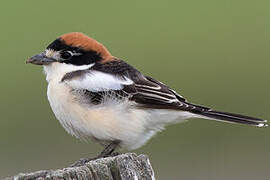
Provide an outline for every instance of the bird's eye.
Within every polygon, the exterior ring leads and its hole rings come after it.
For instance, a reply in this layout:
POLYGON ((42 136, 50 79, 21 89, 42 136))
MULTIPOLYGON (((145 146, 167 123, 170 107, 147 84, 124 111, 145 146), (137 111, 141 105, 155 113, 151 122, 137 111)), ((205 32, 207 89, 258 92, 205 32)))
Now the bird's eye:
POLYGON ((61 58, 66 59, 67 59, 71 58, 72 54, 71 53, 67 51, 63 51, 61 54, 61 58))

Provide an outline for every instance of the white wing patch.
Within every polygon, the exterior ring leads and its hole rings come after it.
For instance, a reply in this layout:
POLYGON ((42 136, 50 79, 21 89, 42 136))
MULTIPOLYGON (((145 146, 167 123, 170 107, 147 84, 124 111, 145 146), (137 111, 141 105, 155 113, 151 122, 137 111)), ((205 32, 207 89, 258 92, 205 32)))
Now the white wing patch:
POLYGON ((76 78, 69 81, 64 81, 68 84, 73 88, 76 89, 84 89, 88 90, 92 92, 106 91, 111 90, 120 90, 122 89, 124 85, 129 85, 133 84, 133 81, 130 79, 126 77, 123 78, 112 75, 98 71, 92 70, 88 72, 90 73, 85 73, 84 75, 79 78, 76 78))
POLYGON ((155 86, 144 85, 140 84, 135 84, 136 87, 148 88, 149 89, 160 90, 161 88, 159 85, 155 86))

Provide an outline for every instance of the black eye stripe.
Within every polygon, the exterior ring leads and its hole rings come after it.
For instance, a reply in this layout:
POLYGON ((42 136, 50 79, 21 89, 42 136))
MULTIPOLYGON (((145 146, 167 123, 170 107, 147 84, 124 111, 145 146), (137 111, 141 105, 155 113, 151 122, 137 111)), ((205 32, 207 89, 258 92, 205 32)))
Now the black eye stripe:
POLYGON ((72 57, 72 54, 71 53, 67 51, 63 51, 62 53, 61 51, 61 58, 66 59, 68 59, 72 57))
POLYGON ((69 46, 64 43, 61 39, 56 39, 55 41, 50 44, 47 48, 47 49, 51 49, 55 51, 60 51, 60 56, 62 59, 62 63, 77 65, 87 65, 101 60, 102 58, 100 54, 98 52, 89 50, 85 50, 79 47, 69 46), (66 52, 70 53, 70 55, 69 56, 66 52))

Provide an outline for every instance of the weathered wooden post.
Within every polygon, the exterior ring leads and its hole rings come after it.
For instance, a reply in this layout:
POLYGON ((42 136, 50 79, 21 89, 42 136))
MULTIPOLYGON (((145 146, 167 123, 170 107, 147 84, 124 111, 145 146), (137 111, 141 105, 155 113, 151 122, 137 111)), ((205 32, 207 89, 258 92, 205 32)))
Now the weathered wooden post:
POLYGON ((15 176, 11 177, 5 178, 5 180, 62 180, 153 180, 155 179, 153 170, 149 160, 146 155, 137 155, 133 153, 122 154, 117 156, 99 159, 88 162, 82 166, 76 167, 68 167, 63 169, 53 170, 45 170, 29 173, 21 173, 15 176))

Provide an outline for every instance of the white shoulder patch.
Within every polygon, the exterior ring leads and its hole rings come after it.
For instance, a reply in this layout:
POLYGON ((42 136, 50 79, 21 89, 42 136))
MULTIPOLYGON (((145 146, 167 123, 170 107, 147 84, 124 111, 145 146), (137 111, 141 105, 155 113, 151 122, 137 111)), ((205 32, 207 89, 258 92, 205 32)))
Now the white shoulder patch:
POLYGON ((87 73, 83 75, 79 78, 78 79, 74 79, 65 82, 75 89, 85 89, 94 92, 102 91, 115 90, 121 90, 123 87, 123 85, 129 85, 133 84, 133 81, 130 79, 126 77, 122 78, 106 73, 94 70, 92 70, 87 73))

